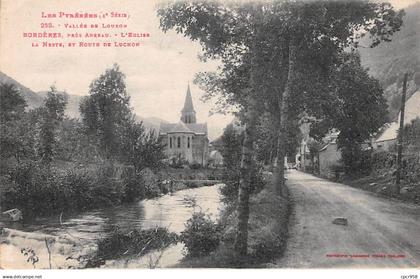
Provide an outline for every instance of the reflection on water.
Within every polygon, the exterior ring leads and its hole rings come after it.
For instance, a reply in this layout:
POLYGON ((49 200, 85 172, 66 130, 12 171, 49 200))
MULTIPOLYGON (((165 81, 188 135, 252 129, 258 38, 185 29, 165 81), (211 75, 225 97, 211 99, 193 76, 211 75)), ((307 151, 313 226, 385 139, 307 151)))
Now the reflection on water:
MULTIPOLYGON (((166 227, 173 232, 180 233, 184 228, 184 224, 191 216, 194 210, 200 209, 209 214, 211 214, 213 219, 217 219, 219 214, 220 198, 219 189, 221 185, 215 185, 180 191, 157 198, 128 204, 121 205, 116 207, 99 209, 73 215, 74 216, 61 216, 61 223, 60 216, 38 218, 28 223, 14 223, 6 224, 6 227, 32 233, 52 235, 61 237, 78 239, 86 243, 91 243, 107 234, 113 226, 118 226, 124 231, 153 228, 157 226, 162 227, 166 227), (195 199, 196 209, 192 208, 188 200, 195 199)), ((173 254, 176 249, 176 257, 172 256, 171 260, 176 262, 175 258, 179 260, 182 247, 178 245, 167 250, 173 254)))

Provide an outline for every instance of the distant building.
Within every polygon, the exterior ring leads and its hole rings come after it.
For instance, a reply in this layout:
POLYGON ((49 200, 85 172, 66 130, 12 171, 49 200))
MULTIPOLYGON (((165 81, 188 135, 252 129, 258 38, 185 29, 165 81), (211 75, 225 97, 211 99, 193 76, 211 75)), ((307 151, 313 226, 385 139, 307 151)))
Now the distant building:
POLYGON ((189 84, 188 86, 184 106, 181 111, 181 118, 179 123, 162 123, 159 130, 159 135, 166 147, 165 152, 169 159, 175 158, 178 159, 183 159, 191 163, 196 163, 204 166, 207 165, 209 154, 209 143, 207 127, 207 123, 196 123, 196 113, 194 109, 189 84))
MULTIPOLYGON (((400 112, 398 118, 397 122, 387 123, 384 127, 385 129, 379 135, 376 139, 375 138, 372 145, 376 149, 389 151, 390 147, 395 144, 398 136, 399 123, 400 119, 400 112)), ((420 91, 416 91, 406 102, 404 121, 405 124, 408 124, 417 117, 420 117, 420 91)))
POLYGON ((308 145, 313 139, 309 136, 310 124, 308 123, 303 123, 300 128, 303 136, 296 157, 296 161, 299 169, 306 171, 311 171, 319 174, 322 176, 331 178, 335 176, 335 171, 341 164, 341 151, 337 147, 337 139, 340 132, 334 129, 327 133, 322 140, 323 146, 316 154, 311 154, 310 149, 308 145))
POLYGON ((209 157, 212 165, 215 166, 222 166, 223 164, 223 157, 219 150, 212 150, 210 153, 209 157))
POLYGON ((307 170, 311 165, 311 160, 309 148, 306 143, 310 140, 309 132, 310 128, 310 124, 308 123, 303 123, 300 125, 300 129, 302 136, 302 138, 296 154, 295 157, 295 161, 297 165, 297 167, 301 170, 307 170))

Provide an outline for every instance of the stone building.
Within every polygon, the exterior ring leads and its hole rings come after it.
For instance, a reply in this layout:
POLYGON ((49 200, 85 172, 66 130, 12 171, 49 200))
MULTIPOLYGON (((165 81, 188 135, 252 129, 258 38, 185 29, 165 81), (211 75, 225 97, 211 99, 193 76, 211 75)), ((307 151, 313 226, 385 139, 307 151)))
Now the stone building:
POLYGON ((181 111, 181 118, 179 123, 162 123, 159 130, 159 136, 166 147, 165 152, 169 160, 174 158, 187 160, 191 164, 195 163, 205 166, 207 165, 209 154, 209 143, 207 127, 207 123, 197 123, 195 110, 193 104, 189 84, 188 86, 184 106, 181 111))

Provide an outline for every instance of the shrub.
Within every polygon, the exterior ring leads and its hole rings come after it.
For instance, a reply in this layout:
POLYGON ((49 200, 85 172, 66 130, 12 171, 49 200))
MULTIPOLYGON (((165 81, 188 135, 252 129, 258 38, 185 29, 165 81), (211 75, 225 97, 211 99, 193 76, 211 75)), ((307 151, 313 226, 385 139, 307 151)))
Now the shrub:
POLYGON ((145 197, 145 189, 142 176, 139 174, 137 174, 133 168, 128 168, 124 170, 123 174, 124 194, 123 201, 127 202, 131 202, 137 199, 141 199, 141 198, 145 197))
POLYGON ((221 197, 222 195, 221 199, 223 203, 228 204, 236 200, 238 196, 239 182, 240 181, 226 181, 220 189, 221 197))
POLYGON ((115 227, 108 236, 98 241, 98 246, 95 258, 101 260, 116 259, 124 256, 137 255, 141 253, 145 253, 152 250, 164 248, 178 241, 178 236, 174 233, 170 232, 165 228, 158 227, 154 229, 140 230, 135 230, 128 232, 121 232, 118 227, 115 227))
POLYGON ((202 167, 202 165, 198 163, 194 162, 195 163, 190 164, 190 168, 193 169, 201 169, 202 167))
POLYGON ((140 182, 145 192, 145 196, 150 198, 159 196, 161 193, 161 188, 158 182, 158 177, 154 174, 152 170, 148 168, 144 168, 140 173, 139 176, 140 182))
POLYGON ((352 145, 341 148, 342 160, 344 166, 344 170, 347 175, 369 175, 372 169, 371 150, 362 150, 361 145, 357 144, 352 145))
POLYGON ((64 212, 89 209, 117 204, 121 202, 123 194, 123 185, 115 176, 115 169, 111 166, 103 166, 95 167, 89 170, 78 168, 70 168, 66 170, 61 170, 54 168, 49 168, 34 162, 17 165, 10 173, 10 179, 9 184, 11 185, 5 194, 4 203, 6 208, 8 209, 17 207, 23 211, 25 217, 48 215, 64 212))
POLYGON ((211 220, 210 217, 202 212, 195 212, 191 218, 187 221, 185 230, 180 234, 180 239, 185 245, 188 251, 187 256, 204 256, 215 250, 218 246, 220 242, 221 238, 221 227, 216 223, 211 220))

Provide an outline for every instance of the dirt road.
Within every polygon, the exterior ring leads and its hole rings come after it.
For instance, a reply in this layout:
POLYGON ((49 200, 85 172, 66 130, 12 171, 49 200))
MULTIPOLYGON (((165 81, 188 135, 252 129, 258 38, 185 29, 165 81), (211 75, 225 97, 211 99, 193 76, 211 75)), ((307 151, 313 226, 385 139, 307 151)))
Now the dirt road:
POLYGON ((408 205, 403 203, 380 198, 371 193, 315 177, 311 175, 292 170, 287 176, 293 207, 289 231, 290 235, 287 247, 284 255, 275 265, 279 267, 320 268, 335 267, 420 267, 420 206, 408 205), (348 219, 348 226, 332 224, 334 217, 344 217, 348 219))

